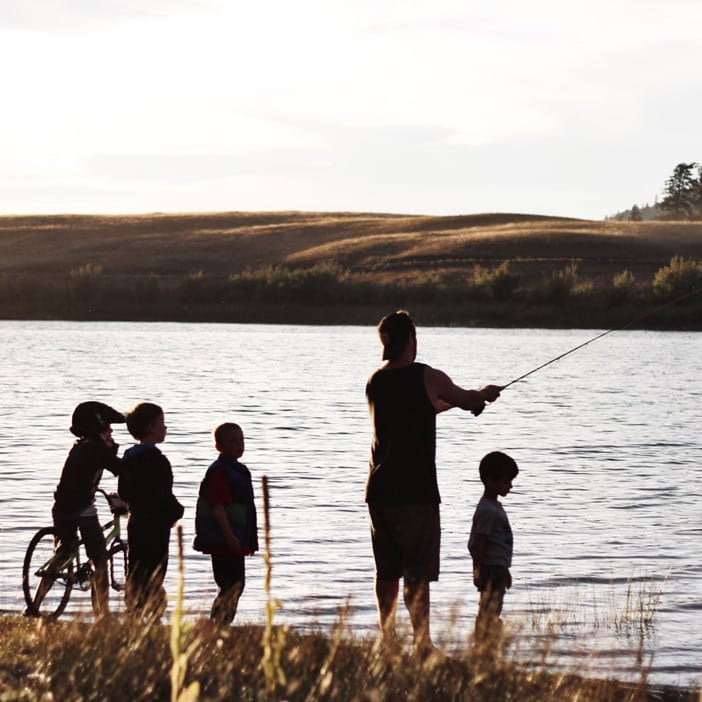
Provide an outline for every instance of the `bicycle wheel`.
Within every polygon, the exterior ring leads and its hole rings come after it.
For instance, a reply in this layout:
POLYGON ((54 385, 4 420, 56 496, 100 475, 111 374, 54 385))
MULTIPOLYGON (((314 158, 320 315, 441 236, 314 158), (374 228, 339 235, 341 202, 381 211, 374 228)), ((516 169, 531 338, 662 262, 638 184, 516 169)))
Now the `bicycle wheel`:
POLYGON ((109 549, 108 554, 111 587, 117 591, 124 591, 126 582, 127 572, 127 547, 125 543, 120 540, 114 542, 109 549))
POLYGON ((73 558, 60 564, 55 558, 56 532, 51 526, 38 531, 31 540, 26 552, 23 566, 22 581, 24 595, 27 606, 27 614, 31 616, 57 618, 64 610, 69 600, 73 584, 73 558))

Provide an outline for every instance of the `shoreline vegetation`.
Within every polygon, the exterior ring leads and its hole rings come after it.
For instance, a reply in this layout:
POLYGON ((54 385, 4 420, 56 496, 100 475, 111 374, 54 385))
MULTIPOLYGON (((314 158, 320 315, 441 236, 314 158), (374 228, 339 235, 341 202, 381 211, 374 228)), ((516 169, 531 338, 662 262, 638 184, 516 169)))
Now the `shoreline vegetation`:
POLYGON ((271 640, 267 640, 265 626, 243 625, 219 628, 206 619, 180 623, 177 629, 164 624, 140 625, 112 614, 106 621, 51 621, 6 615, 0 616, 0 699, 26 701, 55 699, 108 700, 168 700, 184 702, 226 699, 272 701, 328 700, 335 702, 433 701, 438 702, 502 702, 507 699, 522 702, 699 702, 700 690, 647 684, 645 665, 635 683, 587 676, 587 672, 558 672, 536 665, 521 666, 486 651, 442 654, 420 658, 405 650, 383 650, 373 638, 360 639, 345 631, 341 623, 331 632, 302 633, 286 627, 273 627, 271 640), (273 664, 266 657, 266 647, 272 640, 277 654, 273 664))
POLYGON ((549 653, 559 640, 552 621, 543 633, 548 634, 540 653, 532 646, 525 651, 513 651, 515 640, 508 627, 478 645, 467 638, 463 649, 435 649, 420 655, 404 647, 405 631, 396 643, 383 645, 375 636, 358 637, 348 627, 349 605, 340 607, 336 624, 329 630, 300 631, 274 623, 278 602, 271 594, 272 563, 267 479, 263 477, 266 582, 266 602, 261 625, 220 626, 208 619, 187 620, 183 608, 184 563, 182 527, 178 527, 178 588, 169 625, 153 620, 136 621, 126 614, 112 614, 97 621, 33 619, 15 615, 0 616, 0 699, 26 701, 59 699, 194 702, 229 699, 269 702, 280 700, 307 702, 326 699, 330 702, 501 702, 508 700, 532 702, 698 702, 702 697, 699 689, 648 684, 651 663, 644 654, 644 638, 656 614, 658 594, 647 585, 627 599, 626 610, 615 614, 611 624, 640 634, 639 648, 631 662, 632 682, 587 673, 587 659, 573 670, 560 670, 549 664, 549 653))
POLYGON ((422 326, 589 328, 629 328, 702 331, 702 222, 640 222, 592 221, 521 214, 489 214, 443 217, 355 213, 237 212, 231 213, 123 216, 0 216, 0 315, 1 319, 339 324, 373 324, 390 309, 407 308, 422 326), (694 293, 680 304, 668 304, 686 293, 694 293))

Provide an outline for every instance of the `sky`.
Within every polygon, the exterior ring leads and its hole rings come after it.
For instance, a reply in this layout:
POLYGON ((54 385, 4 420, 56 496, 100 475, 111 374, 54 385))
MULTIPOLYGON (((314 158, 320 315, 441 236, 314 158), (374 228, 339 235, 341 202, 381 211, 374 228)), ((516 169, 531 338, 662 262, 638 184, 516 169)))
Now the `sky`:
POLYGON ((697 0, 343 0, 0 0, 0 214, 123 213, 283 210, 377 212, 436 215, 513 212, 600 219, 636 204, 654 203, 677 162, 702 161, 702 69, 702 3, 697 0))

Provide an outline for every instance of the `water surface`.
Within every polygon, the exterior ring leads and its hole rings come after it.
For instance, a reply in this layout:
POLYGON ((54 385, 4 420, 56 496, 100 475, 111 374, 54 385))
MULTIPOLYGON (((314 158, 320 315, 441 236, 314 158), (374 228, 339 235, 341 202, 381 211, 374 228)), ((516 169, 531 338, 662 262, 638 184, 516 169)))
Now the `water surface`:
MULTIPOLYGON (((522 656, 536 658, 541 645, 551 644, 550 661, 582 659, 578 665, 599 674, 624 676, 638 655, 651 666, 653 682, 699 685, 702 675, 702 564, 700 560, 702 473, 702 335, 693 333, 617 332, 514 385, 478 419, 455 409, 438 419, 438 458, 442 508, 442 576, 432 589, 433 638, 449 649, 465 647, 477 602, 466 544, 472 511, 482 491, 476 468, 481 455, 496 448, 514 455, 522 470, 505 502, 515 535, 514 586, 506 598, 504 620, 519 626, 522 656), (543 636, 550 626, 560 636, 555 644, 543 636), (655 611, 651 626, 641 626, 649 610, 655 611)), ((21 611, 21 561, 32 532, 48 522, 53 490, 72 438, 68 431, 73 405, 94 398, 124 410, 147 398, 164 406, 169 433, 162 448, 173 464, 178 498, 185 504, 186 606, 193 616, 206 614, 215 592, 208 559, 192 550, 194 506, 200 479, 214 456, 210 431, 223 420, 240 422, 246 435, 245 461, 254 475, 259 507, 261 475, 270 477, 274 561, 273 594, 283 602, 277 620, 301 627, 333 625, 346 603, 352 608, 347 625, 361 632, 374 631, 373 568, 363 493, 371 435, 363 391, 366 378, 379 363, 379 344, 373 327, 39 322, 0 322, 0 477, 0 553, 0 607, 5 611, 21 611)), ((505 383, 591 337, 597 332, 420 328, 418 358, 444 370, 459 384, 505 383)), ((240 606, 239 622, 261 622, 263 609, 263 558, 247 560, 247 587, 240 606)), ((71 601, 68 613, 88 610, 86 596, 71 601)), ((116 427, 115 438, 125 448, 131 441, 123 426, 116 427)), ((114 490, 117 480, 106 474, 103 485, 114 490)), ((175 593, 173 567, 166 586, 175 593)))

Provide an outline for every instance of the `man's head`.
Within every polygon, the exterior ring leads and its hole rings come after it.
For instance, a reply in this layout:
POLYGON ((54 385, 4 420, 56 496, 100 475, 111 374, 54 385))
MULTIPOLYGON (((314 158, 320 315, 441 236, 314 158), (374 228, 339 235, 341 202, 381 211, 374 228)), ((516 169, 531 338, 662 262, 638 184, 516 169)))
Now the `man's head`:
POLYGON ((244 439, 243 432, 240 426, 234 423, 226 422, 216 427, 213 433, 215 448, 226 458, 235 460, 241 457, 244 452, 244 439))
POLYGON ((488 480, 494 479, 507 478, 512 481, 520 471, 517 464, 511 457, 504 453, 499 451, 495 451, 487 454, 483 457, 480 463, 479 468, 480 479, 484 484, 488 480))
POLYGON ((416 329, 408 311, 403 310, 399 310, 383 317, 380 321, 377 327, 378 332, 383 348, 383 352, 382 356, 383 360, 397 360, 402 354, 407 344, 411 341, 416 341, 416 329))

